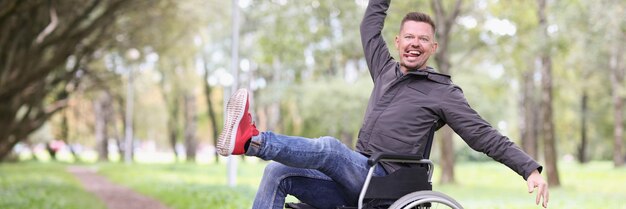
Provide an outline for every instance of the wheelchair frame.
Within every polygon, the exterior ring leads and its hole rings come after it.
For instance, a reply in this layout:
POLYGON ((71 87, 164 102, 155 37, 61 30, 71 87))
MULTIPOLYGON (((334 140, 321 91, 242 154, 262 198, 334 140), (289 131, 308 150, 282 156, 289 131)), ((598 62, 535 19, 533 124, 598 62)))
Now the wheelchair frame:
POLYGON ((417 156, 407 155, 402 155, 386 153, 377 153, 371 156, 368 160, 368 165, 370 165, 370 168, 362 189, 359 196, 358 209, 363 209, 363 202, 365 198, 365 195, 370 184, 371 178, 372 180, 374 169, 375 171, 376 165, 380 162, 392 162, 409 163, 424 164, 428 165, 428 183, 432 185, 432 169, 435 167, 431 160, 418 158, 417 156))

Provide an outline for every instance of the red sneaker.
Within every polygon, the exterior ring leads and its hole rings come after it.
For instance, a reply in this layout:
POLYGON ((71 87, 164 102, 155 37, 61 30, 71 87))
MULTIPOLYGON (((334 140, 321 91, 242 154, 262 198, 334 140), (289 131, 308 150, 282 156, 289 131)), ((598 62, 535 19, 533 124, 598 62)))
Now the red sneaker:
POLYGON ((219 154, 224 156, 235 155, 240 155, 245 153, 244 144, 253 137, 259 134, 259 132, 252 121, 251 115, 248 111, 249 107, 249 92, 245 89, 238 89, 231 97, 228 102, 227 106, 224 126, 223 130, 218 139, 217 150, 219 154))

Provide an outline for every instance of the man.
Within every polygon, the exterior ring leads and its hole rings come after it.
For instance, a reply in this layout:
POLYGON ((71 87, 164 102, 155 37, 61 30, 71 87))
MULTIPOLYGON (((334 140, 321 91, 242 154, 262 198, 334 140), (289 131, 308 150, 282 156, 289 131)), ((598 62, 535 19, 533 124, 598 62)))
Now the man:
MULTIPOLYGON (((361 25, 361 35, 365 56, 374 84, 357 144, 357 151, 353 151, 333 137, 323 137, 316 139, 281 135, 270 132, 259 132, 253 124, 249 112, 248 92, 242 89, 236 92, 228 102, 225 126, 218 143, 218 151, 222 156, 243 154, 273 161, 267 165, 252 208, 282 208, 287 194, 293 195, 301 201, 318 208, 333 208, 339 205, 355 205, 367 174, 367 157, 375 152, 386 152, 422 154, 424 150, 423 139, 435 122, 439 128, 447 123, 471 148, 484 153, 515 171, 527 181, 529 192, 537 188, 536 205, 543 199, 542 205, 547 208, 548 198, 548 187, 540 173, 543 168, 508 139, 488 124, 469 106, 460 88, 452 83, 449 76, 437 73, 425 64, 430 56, 436 52, 435 25, 429 16, 421 13, 410 13, 402 20, 400 33, 395 37, 395 46, 399 54, 399 63, 392 58, 381 34, 390 0, 370 0, 361 25)), ((397 170, 402 164, 388 163, 376 166, 374 175, 381 176, 397 170)))

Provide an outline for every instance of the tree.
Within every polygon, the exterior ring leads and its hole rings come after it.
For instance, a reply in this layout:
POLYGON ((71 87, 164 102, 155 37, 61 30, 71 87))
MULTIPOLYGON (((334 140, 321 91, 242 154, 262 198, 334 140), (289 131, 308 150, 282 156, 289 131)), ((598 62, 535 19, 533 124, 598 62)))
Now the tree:
POLYGON ((507 76, 502 76, 510 81, 507 82, 514 82, 519 83, 518 97, 517 101, 520 147, 530 156, 535 159, 538 159, 538 142, 539 118, 536 112, 539 106, 538 95, 538 87, 534 77, 537 75, 536 58, 535 54, 539 47, 535 44, 537 25, 537 16, 532 3, 521 1, 513 2, 499 2, 493 5, 490 15, 494 15, 497 19, 510 20, 514 24, 515 30, 514 34, 509 34, 499 37, 491 37, 495 40, 490 48, 495 49, 484 58, 489 59, 495 59, 504 66, 507 76))
POLYGON ((101 46, 114 39, 109 36, 109 32, 117 17, 121 14, 133 9, 141 3, 120 0, 102 1, 21 1, 13 0, 0 2, 0 63, 0 101, 0 128, 0 160, 4 159, 16 144, 24 139, 32 132, 40 127, 54 114, 67 105, 67 99, 73 86, 78 85, 78 75, 84 71, 89 71, 85 67, 97 49, 101 46))
MULTIPOLYGON (((204 91, 205 98, 207 106, 207 114, 208 114, 211 131, 212 138, 214 147, 217 147, 218 143, 218 121, 213 98, 213 94, 214 88, 208 82, 210 75, 211 70, 208 63, 208 59, 204 56, 202 56, 202 62, 204 70, 203 78, 204 78, 202 83, 204 91)), ((216 164, 219 160, 219 156, 218 152, 214 152, 214 157, 216 164)))
POLYGON ((546 0, 537 0, 538 6, 538 10, 540 37, 540 42, 544 47, 539 56, 541 67, 541 87, 540 114, 542 127, 541 128, 541 135, 543 140, 545 160, 547 165, 548 181, 549 185, 557 187, 560 186, 560 181, 558 172, 554 130, 552 100, 553 96, 552 65, 551 53, 552 47, 549 40, 550 39, 547 33, 547 27, 548 27, 546 11, 546 0))
POLYGON ((98 161, 108 161, 108 154, 109 156, 108 148, 108 144, 109 134, 108 127, 110 126, 112 113, 112 97, 108 91, 103 91, 94 103, 95 127, 95 133, 97 145, 98 155, 98 161))
MULTIPOLYGON (((445 9, 442 1, 434 0, 431 3, 434 13, 436 25, 438 26, 436 33, 437 40, 439 44, 438 50, 434 58, 440 72, 449 75, 451 74, 451 67, 449 47, 451 43, 450 39, 452 32, 452 28, 458 16, 460 15, 463 1, 459 0, 455 1, 454 5, 448 10, 445 9)), ((442 170, 441 183, 454 183, 454 161, 455 163, 454 154, 454 148, 452 138, 453 134, 451 129, 447 126, 441 129, 441 158, 442 170)))
POLYGON ((188 92, 184 97, 184 128, 185 126, 184 133, 185 142, 186 158, 188 162, 194 162, 196 157, 198 141, 196 136, 197 124, 197 117, 196 98, 193 92, 188 92))
MULTIPOLYGON (((624 102, 626 99, 626 94, 624 90, 626 71, 625 50, 626 46, 624 37, 626 33, 626 21, 624 18, 617 18, 608 22, 607 35, 609 46, 609 56, 608 60, 610 72, 611 92, 613 102, 614 116, 614 141, 613 160, 615 167, 620 167, 624 165, 624 156, 623 152, 624 136, 624 102)), ((615 3, 613 8, 608 9, 609 12, 615 15, 619 15, 622 17, 626 14, 624 11, 625 8, 623 3, 615 2, 615 3)))
MULTIPOLYGON (((358 29, 363 10, 359 10, 359 4, 352 1, 339 1, 324 0, 320 1, 287 1, 283 2, 261 1, 256 1, 242 11, 246 17, 242 29, 242 40, 251 40, 242 42, 242 48, 252 48, 256 50, 242 50, 242 59, 253 60, 255 80, 267 81, 267 85, 264 89, 254 91, 255 110, 258 117, 257 124, 260 129, 267 129, 295 135, 303 134, 302 121, 315 120, 312 118, 302 118, 303 114, 294 110, 307 110, 301 108, 299 98, 288 97, 289 93, 289 86, 298 86, 310 81, 314 82, 332 80, 336 77, 344 76, 346 84, 354 81, 359 75, 363 75, 368 71, 360 66, 354 67, 362 58, 361 46, 358 40, 358 29)), ((326 124, 320 125, 314 130, 327 130, 324 135, 334 134, 345 141, 352 141, 357 135, 349 133, 324 128, 326 124)), ((359 124, 357 120, 350 123, 359 124)))

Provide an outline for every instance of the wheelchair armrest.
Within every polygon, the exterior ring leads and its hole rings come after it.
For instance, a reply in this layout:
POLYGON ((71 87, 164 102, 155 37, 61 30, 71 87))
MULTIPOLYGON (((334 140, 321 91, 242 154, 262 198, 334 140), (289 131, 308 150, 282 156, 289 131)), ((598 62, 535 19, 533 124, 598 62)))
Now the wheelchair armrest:
POLYGON ((373 166, 380 162, 384 161, 391 162, 415 163, 419 163, 423 161, 422 156, 420 156, 413 154, 402 154, 392 153, 378 152, 371 155, 368 159, 368 164, 369 166, 373 166))

